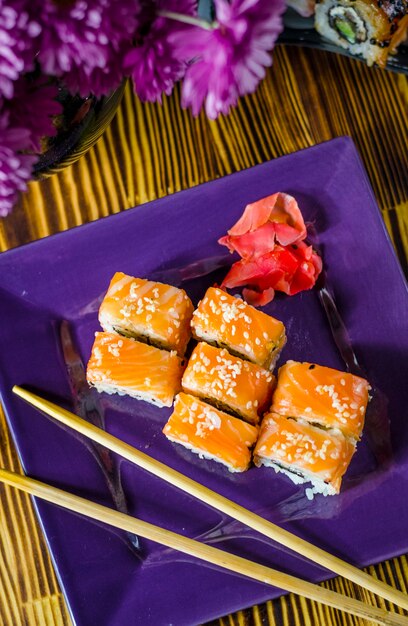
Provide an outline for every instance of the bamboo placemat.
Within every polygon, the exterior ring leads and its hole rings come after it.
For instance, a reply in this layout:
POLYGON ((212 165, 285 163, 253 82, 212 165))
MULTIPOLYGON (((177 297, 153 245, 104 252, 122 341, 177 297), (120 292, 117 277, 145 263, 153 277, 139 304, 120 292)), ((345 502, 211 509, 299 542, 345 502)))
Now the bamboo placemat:
MULTIPOLYGON (((128 88, 116 118, 95 147, 71 167, 39 183, 34 183, 10 216, 0 221, 0 247, 1 251, 245 168, 340 135, 352 135, 363 159, 386 224, 404 271, 408 275, 408 77, 366 68, 362 63, 326 53, 299 48, 281 47, 276 50, 273 67, 255 95, 245 98, 229 117, 211 123, 203 115, 196 119, 180 109, 178 90, 171 98, 165 98, 163 107, 139 103, 128 88)), ((28 496, 0 486, 0 626, 67 626, 71 623, 44 540, 28 496)), ((362 626, 364 621, 290 595, 212 622, 211 626, 362 626)), ((408 560, 404 556, 366 570, 407 593, 408 584, 408 560)), ((21 468, 2 412, 0 418, 0 465, 17 472, 21 468)), ((339 577, 324 584, 328 588, 368 601, 371 595, 339 577)))

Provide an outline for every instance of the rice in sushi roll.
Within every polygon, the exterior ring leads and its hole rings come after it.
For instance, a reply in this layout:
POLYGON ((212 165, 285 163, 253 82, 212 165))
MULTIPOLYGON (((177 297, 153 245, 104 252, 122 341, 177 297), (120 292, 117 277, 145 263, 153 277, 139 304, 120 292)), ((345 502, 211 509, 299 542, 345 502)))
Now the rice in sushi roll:
POLYGON ((272 369, 286 341, 285 328, 282 322, 254 308, 239 298, 233 296, 218 288, 210 287, 194 312, 191 324, 194 338, 228 350, 232 354, 257 364, 268 369, 272 369))
POLYGON ((161 407, 166 406, 172 406, 174 396, 179 392, 181 384, 182 368, 180 359, 175 352, 169 352, 108 332, 96 332, 91 356, 87 368, 87 382, 101 392, 112 394, 128 395, 135 398, 143 400, 161 407))
POLYGON ((166 437, 171 441, 182 445, 198 455, 202 458, 211 459, 223 464, 232 472, 242 472, 248 469, 251 461, 251 448, 255 444, 258 433, 257 428, 239 419, 225 413, 188 394, 180 393, 176 398, 173 412, 163 430, 166 437))
POLYGON ((253 424, 257 424, 261 416, 270 405, 275 377, 268 371, 255 364, 245 361, 238 357, 230 355, 226 349, 220 349, 200 342, 193 351, 182 379, 182 387, 185 392, 199 397, 214 405, 220 409, 238 416, 253 424))
POLYGON ((159 348, 176 351, 179 356, 183 356, 191 335, 190 322, 194 307, 184 290, 168 285, 130 276, 117 271, 112 279, 99 311, 99 321, 103 329, 110 332, 115 332, 125 336, 149 343, 159 348))
POLYGON ((347 469, 355 450, 355 442, 348 439, 337 429, 326 429, 318 428, 301 419, 297 420, 289 419, 274 413, 267 414, 262 423, 259 437, 254 452, 254 461, 257 466, 265 465, 271 467, 277 472, 282 472, 297 484, 312 483, 312 488, 306 492, 311 499, 314 493, 321 493, 325 495, 333 495, 339 493, 343 475, 347 469))

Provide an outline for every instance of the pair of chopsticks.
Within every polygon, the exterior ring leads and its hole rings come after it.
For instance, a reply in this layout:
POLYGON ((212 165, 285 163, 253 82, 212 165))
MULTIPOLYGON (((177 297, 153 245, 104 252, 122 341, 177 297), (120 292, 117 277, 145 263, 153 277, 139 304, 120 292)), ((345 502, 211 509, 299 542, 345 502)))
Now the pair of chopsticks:
MULTIPOLYGON (((311 599, 382 625, 393 626, 408 625, 408 617, 367 605, 360 601, 350 598, 295 577, 255 563, 132 517, 29 478, 0 469, 0 481, 73 511, 152 540, 161 544, 253 579, 311 599)), ((12 391, 29 403, 53 418, 189 494, 314 562, 346 578, 408 611, 408 597, 385 583, 374 578, 350 564, 285 530, 228 499, 159 462, 76 415, 16 385, 12 391)))

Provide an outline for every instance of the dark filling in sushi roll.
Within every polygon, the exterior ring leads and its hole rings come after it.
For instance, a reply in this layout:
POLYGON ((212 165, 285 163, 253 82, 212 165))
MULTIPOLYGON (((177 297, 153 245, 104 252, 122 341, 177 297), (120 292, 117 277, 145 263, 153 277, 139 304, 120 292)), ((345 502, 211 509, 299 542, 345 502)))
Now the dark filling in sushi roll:
POLYGON ((367 37, 367 30, 364 21, 354 8, 336 7, 332 7, 329 12, 329 21, 330 27, 337 31, 340 36, 351 44, 357 44, 366 41, 367 37))

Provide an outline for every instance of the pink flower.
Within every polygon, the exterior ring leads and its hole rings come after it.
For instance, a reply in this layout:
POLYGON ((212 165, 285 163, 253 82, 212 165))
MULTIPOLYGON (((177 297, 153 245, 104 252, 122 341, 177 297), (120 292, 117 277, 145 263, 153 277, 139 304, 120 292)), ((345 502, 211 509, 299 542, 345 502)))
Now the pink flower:
POLYGON ((9 128, 9 116, 7 112, 0 114, 0 216, 5 216, 11 211, 16 200, 19 192, 27 190, 27 182, 31 176, 32 168, 37 158, 36 156, 24 154, 24 151, 28 149, 30 145, 30 131, 23 128, 9 128))
MULTIPOLYGON (((137 15, 140 8, 139 0, 76 0, 72 2, 58 2, 51 0, 43 0, 41 7, 41 20, 43 27, 38 60, 44 73, 54 76, 67 75, 67 82, 75 85, 77 89, 83 96, 91 91, 87 86, 92 80, 91 76, 94 71, 99 72, 98 90, 106 92, 112 90, 112 85, 108 89, 106 77, 100 78, 104 74, 110 74, 113 63, 122 63, 121 52, 125 41, 130 41, 137 29, 137 15)), ((116 74, 112 83, 116 83, 116 74)))
POLYGON ((15 94, 13 99, 7 103, 6 108, 9 112, 10 125, 15 128, 23 128, 30 132, 30 138, 28 148, 30 151, 41 152, 41 138, 56 135, 57 131, 53 118, 62 113, 62 106, 56 99, 58 95, 58 87, 54 84, 50 84, 48 79, 43 77, 34 80, 29 77, 22 76, 15 84, 15 94))
POLYGON ((205 103, 206 116, 216 118, 219 113, 228 113, 231 106, 236 104, 239 96, 253 92, 265 75, 265 67, 272 65, 272 58, 269 53, 282 29, 282 14, 285 8, 285 0, 230 0, 215 0, 216 20, 211 31, 192 26, 188 33, 174 39, 178 54, 185 59, 196 59, 187 69, 182 91, 182 106, 191 108, 195 116, 205 103))
POLYGON ((1 0, 0 5, 0 97, 11 98, 14 92, 14 83, 23 72, 27 72, 33 68, 35 51, 34 46, 34 41, 41 32, 41 27, 38 21, 31 16, 28 11, 30 4, 20 0, 1 0))
POLYGON ((119 86, 124 78, 123 61, 124 54, 120 53, 117 55, 112 55, 103 67, 96 67, 88 74, 86 70, 81 66, 76 66, 63 76, 63 81, 70 93, 79 95, 84 98, 92 94, 97 98, 109 94, 119 86))
POLYGON ((126 55, 124 64, 125 70, 129 73, 133 80, 135 92, 142 101, 162 102, 162 94, 170 95, 175 82, 181 79, 185 73, 186 63, 175 54, 172 37, 183 33, 188 27, 182 22, 162 16, 161 12, 171 11, 184 15, 195 15, 196 3, 192 0, 157 0, 154 7, 151 2, 145 3, 141 16, 141 39, 126 55))

